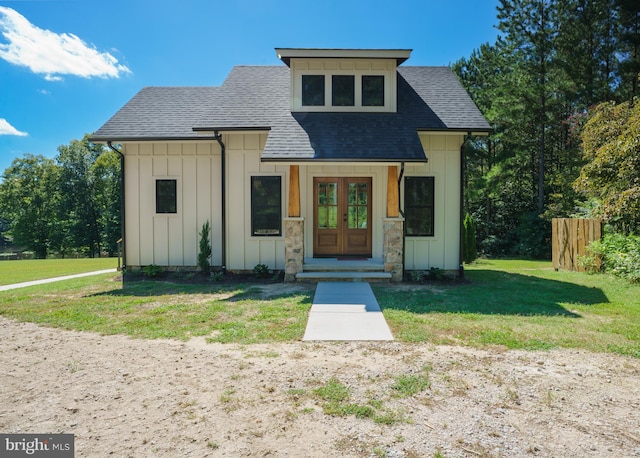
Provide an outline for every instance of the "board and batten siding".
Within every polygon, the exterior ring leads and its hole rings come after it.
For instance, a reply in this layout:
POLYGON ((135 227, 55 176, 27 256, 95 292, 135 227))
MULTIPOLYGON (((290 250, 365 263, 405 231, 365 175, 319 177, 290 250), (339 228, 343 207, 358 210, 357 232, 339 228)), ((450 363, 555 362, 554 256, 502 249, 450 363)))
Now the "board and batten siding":
MULTIPOLYGON (((405 176, 433 176, 435 181, 434 198, 434 237, 414 237, 406 236, 405 241, 405 270, 424 270, 433 267, 441 268, 445 270, 457 270, 460 262, 459 256, 460 244, 459 234, 460 220, 460 148, 464 139, 462 134, 453 135, 420 133, 420 138, 428 160, 427 164, 408 164, 405 168, 405 176)), ((401 198, 404 203, 404 186, 401 186, 401 198)))
POLYGON ((285 265, 284 254, 285 243, 284 238, 284 224, 281 236, 251 236, 251 176, 281 176, 281 215, 286 218, 288 188, 288 165, 277 165, 261 162, 260 158, 267 138, 267 134, 230 134, 223 137, 226 144, 226 157, 228 174, 227 189, 227 266, 228 270, 250 271, 258 264, 265 264, 271 269, 283 270, 285 265))
POLYGON ((200 233, 205 220, 211 223, 212 265, 219 265, 221 261, 220 236, 221 228, 220 179, 220 148, 216 141, 182 143, 123 143, 122 148, 125 158, 125 172, 126 226, 125 240, 127 265, 131 267, 153 265, 175 267, 196 267, 200 233), (155 183, 157 179, 177 179, 177 214, 155 214, 155 183))

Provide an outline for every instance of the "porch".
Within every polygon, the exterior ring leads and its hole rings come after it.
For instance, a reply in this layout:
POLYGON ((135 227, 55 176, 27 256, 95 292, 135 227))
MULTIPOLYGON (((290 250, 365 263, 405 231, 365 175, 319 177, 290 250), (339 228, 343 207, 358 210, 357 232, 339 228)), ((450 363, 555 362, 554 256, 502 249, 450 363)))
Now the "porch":
POLYGON ((391 272, 385 272, 385 268, 382 258, 305 258, 302 272, 297 273, 296 278, 299 281, 353 281, 376 282, 389 282, 392 278, 391 272))

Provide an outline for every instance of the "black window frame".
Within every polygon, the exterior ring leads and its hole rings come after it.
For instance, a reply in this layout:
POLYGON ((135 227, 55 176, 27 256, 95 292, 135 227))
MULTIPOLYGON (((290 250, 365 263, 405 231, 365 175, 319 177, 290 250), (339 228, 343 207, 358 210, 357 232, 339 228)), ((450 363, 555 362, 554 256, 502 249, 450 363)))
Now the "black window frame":
POLYGON ((405 231, 407 236, 418 237, 431 237, 435 236, 435 177, 431 176, 406 176, 404 184, 404 201, 405 231), (420 182, 424 182, 427 190, 427 195, 416 196, 414 190, 410 189, 413 186, 421 186, 420 182))
POLYGON ((349 107, 355 106, 355 75, 349 75, 333 74, 332 79, 331 96, 332 106, 349 107), (339 92, 346 89, 348 93, 339 93, 339 92), (346 102, 339 99, 346 98, 346 102))
POLYGON ((251 177, 250 183, 251 189, 251 236, 262 237, 278 237, 282 236, 282 177, 278 175, 256 175, 251 177), (260 181, 271 182, 269 186, 262 186, 265 192, 262 196, 255 193, 260 190, 256 183, 260 181), (277 221, 277 228, 275 224, 271 227, 261 225, 267 221, 277 221), (277 196, 273 194, 277 192, 277 196))
POLYGON ((155 210, 156 214, 177 214, 177 179, 163 179, 155 179, 155 210))
POLYGON ((385 86, 384 75, 362 75, 361 80, 361 101, 363 107, 384 107, 385 103, 385 86), (381 91, 379 94, 374 92, 369 89, 370 87, 366 82, 368 79, 380 81, 382 82, 381 91), (380 103, 373 103, 370 99, 371 97, 375 97, 380 99, 380 103))
POLYGON ((303 74, 301 80, 301 102, 302 106, 325 106, 325 74, 303 74), (316 77, 319 81, 313 82, 313 81, 316 77))

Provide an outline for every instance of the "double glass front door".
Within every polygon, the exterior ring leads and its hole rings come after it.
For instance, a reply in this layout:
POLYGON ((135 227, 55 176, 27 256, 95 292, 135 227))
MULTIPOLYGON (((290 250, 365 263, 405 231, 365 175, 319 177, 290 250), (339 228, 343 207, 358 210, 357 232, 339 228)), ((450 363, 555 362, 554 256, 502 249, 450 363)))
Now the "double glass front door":
POLYGON ((371 233, 371 177, 316 177, 314 181, 314 257, 371 257, 372 248, 371 233))

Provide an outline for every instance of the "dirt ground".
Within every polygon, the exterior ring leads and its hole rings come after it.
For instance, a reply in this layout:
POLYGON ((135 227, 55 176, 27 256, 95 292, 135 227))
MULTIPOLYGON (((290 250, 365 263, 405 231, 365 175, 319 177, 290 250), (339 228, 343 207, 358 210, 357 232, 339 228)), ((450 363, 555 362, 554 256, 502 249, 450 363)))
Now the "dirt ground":
POLYGON ((242 346, 205 343, 204 337, 184 342, 137 340, 121 336, 106 336, 52 329, 0 318, 0 433, 74 433, 76 457, 381 457, 570 457, 640 457, 640 360, 578 351, 535 352, 473 349, 396 343, 298 343, 242 346), (330 416, 323 411, 324 402, 314 391, 333 377, 350 388, 350 403, 375 406, 379 421, 354 415, 330 416), (427 389, 410 397, 398 397, 392 387, 400 376, 427 375, 431 383, 427 389))

